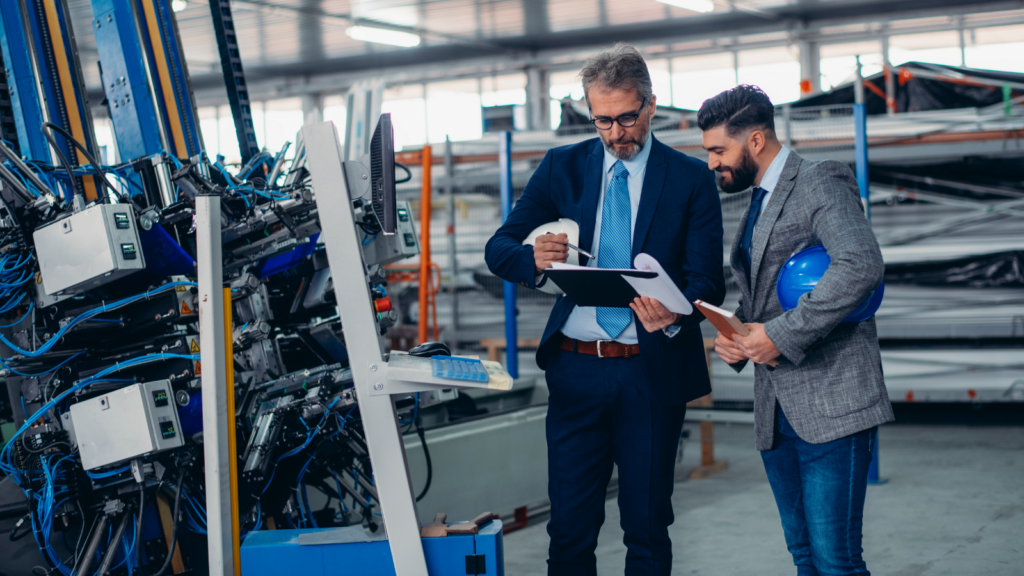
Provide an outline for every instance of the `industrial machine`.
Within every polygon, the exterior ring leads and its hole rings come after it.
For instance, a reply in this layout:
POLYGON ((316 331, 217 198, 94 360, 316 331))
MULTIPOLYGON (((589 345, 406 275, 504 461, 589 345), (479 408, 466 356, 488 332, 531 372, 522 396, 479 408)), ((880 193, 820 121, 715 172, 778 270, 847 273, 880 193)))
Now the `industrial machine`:
POLYGON ((258 149, 253 136, 229 1, 210 2, 244 162, 234 169, 205 154, 170 0, 91 0, 106 97, 122 161, 114 166, 99 163, 67 6, 63 0, 7 0, 0 4, 0 41, 5 71, 0 96, 3 139, 0 145, 0 366, 8 394, 0 394, 0 423, 6 422, 0 457, 0 513, 21 516, 9 540, 32 538, 46 574, 232 574, 241 566, 279 566, 292 557, 354 558, 379 573, 426 576, 454 566, 501 574, 501 522, 484 519, 472 534, 424 545, 401 437, 402 429, 422 431, 421 409, 456 397, 458 387, 509 389, 512 380, 499 364, 446 357, 443 345, 390 353, 380 337, 400 318, 387 293, 386 265, 420 253, 409 205, 395 199, 395 159, 390 115, 380 115, 365 154, 345 161, 333 123, 309 124, 297 135, 293 157, 258 149), (309 490, 320 492, 327 504, 311 508, 309 490))

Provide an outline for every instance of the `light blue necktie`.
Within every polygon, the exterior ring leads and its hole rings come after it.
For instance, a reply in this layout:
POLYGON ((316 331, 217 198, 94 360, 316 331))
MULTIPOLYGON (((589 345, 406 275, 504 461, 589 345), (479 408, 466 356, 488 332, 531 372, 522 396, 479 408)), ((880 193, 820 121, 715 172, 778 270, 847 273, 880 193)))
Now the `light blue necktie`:
MULTIPOLYGON (((602 268, 630 268, 631 244, 631 206, 627 180, 629 173, 621 161, 617 161, 613 166, 613 176, 607 188, 603 203, 597 267, 602 268)), ((632 318, 632 311, 628 308, 612 308, 598 307, 596 314, 598 324, 613 340, 628 326, 632 318)))

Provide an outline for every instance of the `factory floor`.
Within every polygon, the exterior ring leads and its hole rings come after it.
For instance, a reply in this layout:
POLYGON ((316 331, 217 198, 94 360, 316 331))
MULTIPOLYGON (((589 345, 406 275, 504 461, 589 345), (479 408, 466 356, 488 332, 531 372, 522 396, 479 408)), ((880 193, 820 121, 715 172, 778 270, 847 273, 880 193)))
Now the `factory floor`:
MULTIPOLYGON (((920 423, 884 425, 880 430, 881 474, 888 483, 868 487, 864 527, 864 556, 869 570, 876 575, 907 576, 1024 575, 1024 426, 920 423)), ((705 479, 678 481, 673 498, 676 522, 669 528, 674 547, 673 574, 746 576, 783 575, 797 573, 786 547, 777 509, 758 453, 753 447, 753 425, 721 424, 715 428, 716 458, 728 460, 728 470, 705 479)), ((511 576, 546 575, 546 518, 536 523, 505 536, 505 573, 511 576)), ((626 552, 615 498, 606 501, 607 518, 601 533, 596 554, 599 575, 622 574, 626 552)), ((695 427, 681 466, 687 470, 699 464, 700 451, 699 436, 695 427)))

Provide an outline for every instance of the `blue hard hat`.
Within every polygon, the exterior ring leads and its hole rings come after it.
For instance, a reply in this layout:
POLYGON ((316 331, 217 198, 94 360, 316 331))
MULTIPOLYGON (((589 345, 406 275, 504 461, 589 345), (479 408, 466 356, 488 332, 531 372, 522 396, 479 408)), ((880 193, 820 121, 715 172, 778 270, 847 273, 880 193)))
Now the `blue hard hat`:
MULTIPOLYGON (((797 307, 799 299, 802 295, 812 291, 827 269, 830 263, 830 258, 822 245, 807 248, 792 256, 781 269, 777 279, 776 288, 777 297, 783 309, 787 312, 797 307)), ((878 309, 882 301, 884 293, 884 281, 841 322, 846 323, 862 322, 872 317, 878 309)))

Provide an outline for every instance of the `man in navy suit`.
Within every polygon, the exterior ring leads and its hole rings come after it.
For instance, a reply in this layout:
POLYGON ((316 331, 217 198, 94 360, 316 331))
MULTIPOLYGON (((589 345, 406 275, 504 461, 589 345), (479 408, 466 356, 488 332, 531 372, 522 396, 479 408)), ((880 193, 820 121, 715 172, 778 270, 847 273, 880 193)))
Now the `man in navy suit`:
MULTIPOLYGON (((537 364, 545 370, 550 394, 546 425, 551 513, 549 524, 549 575, 596 575, 595 547, 604 515, 606 491, 614 463, 618 465, 618 497, 627 555, 625 574, 670 574, 672 553, 667 527, 673 522, 672 495, 676 454, 687 402, 711 392, 699 324, 700 313, 683 316, 668 311, 656 300, 638 297, 629 308, 578 307, 569 297, 558 297, 537 352, 537 364)), ((688 299, 720 304, 724 298, 722 220, 714 173, 703 163, 659 143, 649 131, 657 103, 646 64, 636 49, 620 44, 588 60, 580 74, 593 122, 601 137, 548 151, 508 218, 486 245, 486 262, 496 276, 533 288, 545 281, 543 270, 567 259, 566 235, 541 235, 532 247, 520 244, 537 227, 565 216, 579 223, 581 248, 595 256, 593 260, 580 255, 581 265, 603 268, 631 268, 634 257, 642 251, 656 258, 688 299)))

